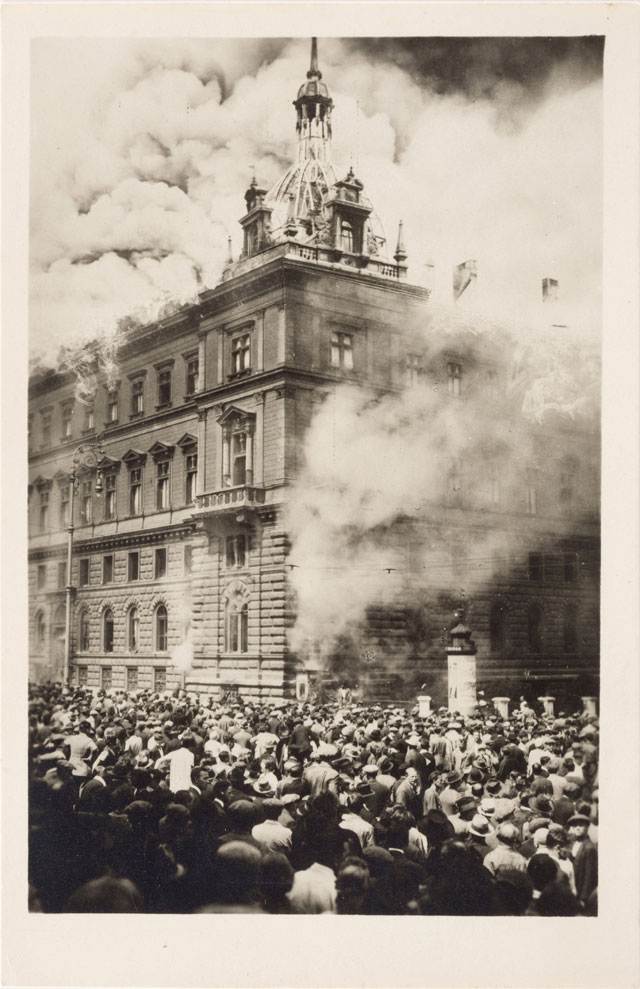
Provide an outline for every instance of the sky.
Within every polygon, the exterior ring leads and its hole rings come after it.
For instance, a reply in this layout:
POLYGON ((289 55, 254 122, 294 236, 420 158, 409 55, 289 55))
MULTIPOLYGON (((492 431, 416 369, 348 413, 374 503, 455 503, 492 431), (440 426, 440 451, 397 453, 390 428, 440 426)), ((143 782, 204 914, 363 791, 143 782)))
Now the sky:
MULTIPOLYGON (((127 314, 150 320, 166 306, 195 299, 198 291, 217 284, 230 235, 237 257, 244 192, 253 174, 269 189, 295 156, 295 112, 292 102, 308 68, 310 39, 59 39, 33 40, 31 82, 30 350, 34 362, 54 364, 61 345, 74 345, 112 330, 127 314)), ((548 319, 550 309, 541 305, 541 279, 558 278, 561 297, 554 320, 597 342, 601 323, 602 38, 569 38, 427 38, 319 39, 320 68, 333 98, 333 162, 340 177, 352 164, 381 220, 393 253, 399 219, 403 219, 410 281, 431 286, 433 305, 450 306, 452 266, 469 259, 477 260, 478 275, 457 305, 471 313, 510 320, 522 329, 548 319)))

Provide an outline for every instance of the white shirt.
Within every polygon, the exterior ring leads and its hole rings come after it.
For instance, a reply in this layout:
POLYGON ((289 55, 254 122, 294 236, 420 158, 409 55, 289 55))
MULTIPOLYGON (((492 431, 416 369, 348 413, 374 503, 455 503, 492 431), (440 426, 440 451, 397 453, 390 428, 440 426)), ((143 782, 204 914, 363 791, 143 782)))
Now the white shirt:
POLYGON ((288 896, 295 913, 309 914, 336 913, 336 879, 333 870, 319 863, 315 863, 307 869, 296 872, 294 876, 293 886, 288 896))
POLYGON ((191 786, 191 773, 194 763, 194 755, 188 748, 180 748, 159 759, 156 764, 156 768, 162 768, 168 764, 170 765, 169 788, 175 793, 181 790, 188 790, 191 786))
POLYGON ((358 837, 363 849, 375 844, 374 831, 373 826, 358 815, 353 813, 345 813, 339 825, 343 829, 353 831, 358 837))
POLYGON ((264 822, 256 825, 252 828, 252 837, 266 846, 270 851, 286 853, 291 850, 292 844, 292 833, 290 829, 282 825, 276 820, 265 820, 264 822))

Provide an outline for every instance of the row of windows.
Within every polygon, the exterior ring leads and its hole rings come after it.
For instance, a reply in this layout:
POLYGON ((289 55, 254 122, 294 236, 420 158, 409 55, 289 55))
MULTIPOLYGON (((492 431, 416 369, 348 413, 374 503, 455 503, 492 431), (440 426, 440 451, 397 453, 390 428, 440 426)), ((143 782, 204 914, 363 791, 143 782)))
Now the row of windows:
MULTIPOLYGON (((251 538, 246 532, 226 536, 224 550, 224 561, 228 569, 240 569, 248 564, 249 554, 253 547, 251 538)), ((167 576, 168 568, 166 547, 157 547, 153 552, 153 579, 158 580, 167 576)), ((142 575, 140 551, 129 551, 127 556, 126 581, 131 582, 139 581, 142 575)), ((115 554, 102 555, 101 576, 102 585, 114 583, 116 558, 115 554)), ((91 557, 81 557, 78 562, 78 586, 82 587, 90 585, 91 557)), ((47 565, 43 563, 37 565, 36 576, 36 585, 38 592, 46 589, 47 565)), ((61 589, 67 586, 67 561, 58 561, 57 566, 57 587, 61 589)), ((192 566, 192 547, 187 543, 184 547, 183 566, 185 576, 190 575, 192 566)))
MULTIPOLYGON (((171 462, 169 458, 156 460, 152 478, 155 489, 155 508, 159 511, 171 508, 171 462)), ((128 470, 127 507, 129 516, 143 514, 143 491, 144 469, 138 460, 128 470)), ((117 470, 105 468, 103 479, 103 520, 114 520, 118 515, 118 499, 117 470)), ((188 506, 194 503, 196 495, 198 457, 195 447, 185 450, 183 505, 188 506)), ((81 524, 88 524, 94 521, 94 479, 84 479, 78 483, 78 516, 81 524)), ((46 532, 50 529, 51 483, 39 487, 39 532, 46 532)), ((60 528, 68 527, 70 519, 71 486, 68 482, 58 485, 58 522, 60 528)))
MULTIPOLYGON (((156 366, 155 399, 155 409, 158 410, 172 406, 174 393, 173 374, 173 358, 156 366)), ((128 410, 130 419, 144 415, 146 392, 145 386, 146 370, 129 374, 129 393, 128 410)), ((120 386, 105 389, 106 427, 118 424, 121 415, 123 399, 120 386)), ((184 398, 190 398, 198 391, 199 375, 199 363, 198 354, 185 355, 185 381, 184 398)), ((40 410, 40 447, 49 447, 55 443, 58 438, 53 435, 54 407, 48 407, 40 410)), ((73 436, 73 424, 75 407, 73 399, 65 399, 60 405, 59 419, 61 430, 61 439, 66 440, 73 436)), ((89 402, 82 405, 82 432, 86 433, 95 430, 95 403, 89 402)), ((30 434, 33 426, 33 417, 29 416, 30 434)))
MULTIPOLYGON (((225 611, 225 651, 229 653, 246 653, 248 649, 248 604, 229 603, 225 611)), ((162 604, 156 607, 153 617, 152 647, 155 652, 163 653, 168 651, 168 614, 166 606, 162 604)), ((133 604, 128 610, 125 617, 125 650, 130 653, 136 653, 140 648, 140 617, 139 608, 133 604)), ((115 635, 115 623, 113 611, 107 607, 102 616, 101 639, 102 651, 106 653, 114 653, 115 635)), ((90 621, 88 609, 82 609, 78 621, 78 650, 83 653, 90 651, 90 621)), ((45 639, 44 614, 40 611, 36 617, 36 642, 39 647, 43 647, 45 639)))
MULTIPOLYGON (((497 508, 506 507, 505 490, 502 466, 484 463, 482 470, 484 477, 479 479, 474 472, 465 479, 465 473, 459 464, 453 464, 447 475, 447 497, 452 507, 465 507, 465 499, 470 492, 476 499, 479 495, 481 502, 497 508)), ((541 507, 539 495, 543 485, 542 479, 536 470, 527 470, 520 482, 520 505, 525 514, 535 516, 540 512, 541 507)), ((575 507, 576 497, 576 475, 572 472, 560 472, 559 484, 556 488, 559 507, 563 512, 575 507)), ((549 492, 549 485, 545 485, 545 491, 549 492)))
MULTIPOLYGON (((526 619, 528 649, 533 653, 539 653, 543 651, 547 633, 544 610, 538 602, 531 602, 527 610, 526 619)), ((490 612, 489 632, 490 636, 490 648, 492 653, 501 654, 505 651, 506 643, 507 619, 507 608, 503 603, 499 602, 493 605, 490 612)), ((577 608, 574 603, 567 603, 564 608, 562 619, 562 644, 563 652, 570 654, 576 653, 578 646, 578 621, 577 608)))
MULTIPOLYGON (((166 669, 162 667, 153 667, 153 673, 152 690, 157 693, 165 691, 167 686, 167 678, 166 669)), ((126 686, 127 691, 137 690, 140 684, 139 667, 129 666, 125 668, 126 686)), ((113 684, 113 667, 109 665, 100 667, 100 685, 102 689, 109 690, 113 684)), ((88 666, 79 664, 76 669, 76 682, 79 687, 87 687, 89 678, 88 666)))

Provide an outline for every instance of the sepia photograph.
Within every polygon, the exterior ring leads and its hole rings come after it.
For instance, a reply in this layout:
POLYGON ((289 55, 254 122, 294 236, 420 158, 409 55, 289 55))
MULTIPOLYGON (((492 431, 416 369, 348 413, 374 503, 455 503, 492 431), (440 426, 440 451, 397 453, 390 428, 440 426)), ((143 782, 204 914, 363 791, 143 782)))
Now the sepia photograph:
POLYGON ((606 31, 480 32, 396 31, 340 31, 335 9, 330 31, 256 32, 143 35, 44 34, 30 38, 28 64, 28 368, 24 375, 27 434, 14 443, 27 466, 23 692, 19 713, 26 741, 23 900, 27 915, 125 914, 161 918, 274 914, 290 933, 299 915, 378 918, 518 919, 519 929, 540 930, 534 918, 579 919, 584 940, 598 926, 600 841, 602 391, 606 31))

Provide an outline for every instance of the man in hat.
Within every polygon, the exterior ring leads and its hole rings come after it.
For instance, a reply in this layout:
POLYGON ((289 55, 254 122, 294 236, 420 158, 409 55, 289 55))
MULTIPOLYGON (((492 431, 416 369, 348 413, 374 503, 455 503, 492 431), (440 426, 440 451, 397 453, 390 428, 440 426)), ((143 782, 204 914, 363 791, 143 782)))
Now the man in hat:
POLYGON ((499 874, 501 869, 514 868, 526 872, 527 860, 515 850, 515 846, 519 839, 519 833, 513 824, 507 822, 499 824, 496 834, 498 841, 498 847, 488 853, 484 859, 483 863, 486 868, 495 875, 499 874))
POLYGON ((339 755, 334 746, 330 746, 325 743, 324 748, 319 749, 319 757, 304 770, 303 779, 307 782, 312 798, 328 791, 338 795, 338 772, 331 763, 339 755))
POLYGON ((584 909, 589 898, 598 885, 598 857, 596 845, 589 839, 588 834, 590 819, 586 814, 578 813, 569 818, 567 825, 572 860, 574 869, 576 892, 580 905, 584 909))
POLYGON ((456 770, 453 770, 446 775, 446 785, 439 795, 440 805, 445 814, 450 817, 456 813, 457 805, 463 790, 463 777, 461 773, 456 770))
POLYGON ((456 813, 450 816, 449 819, 454 829, 455 835, 464 835, 468 833, 472 819, 476 813, 477 803, 473 796, 468 795, 464 795, 459 798, 456 807, 456 813))
POLYGON ((386 804, 390 790, 389 786, 379 780, 379 769, 377 765, 373 763, 369 763, 363 767, 361 772, 371 791, 370 796, 366 797, 364 802, 367 809, 374 818, 378 818, 386 804))
POLYGON ((356 785, 353 790, 346 794, 346 806, 343 810, 339 827, 352 832, 357 835, 362 848, 375 844, 374 827, 362 817, 363 804, 365 799, 373 794, 367 781, 356 785))
POLYGON ((171 751, 156 761, 155 768, 161 770, 169 768, 169 788, 175 794, 180 790, 188 790, 191 786, 191 774, 194 764, 194 758, 195 741, 191 735, 184 733, 178 748, 171 751))
POLYGON ((466 842, 469 848, 471 848, 484 860, 494 846, 488 843, 488 839, 494 835, 494 831, 488 819, 481 813, 475 813, 470 822, 468 830, 466 834, 466 842))
POLYGON ((68 758, 74 767, 73 773, 74 777, 87 777, 90 773, 90 764, 97 751, 97 745, 89 735, 90 724, 84 720, 79 723, 75 732, 66 738, 64 744, 68 746, 69 754, 68 758))
POLYGON ((416 769, 412 766, 408 766, 404 775, 392 789, 390 798, 393 802, 402 806, 411 813, 417 821, 422 815, 422 808, 420 778, 416 769))

